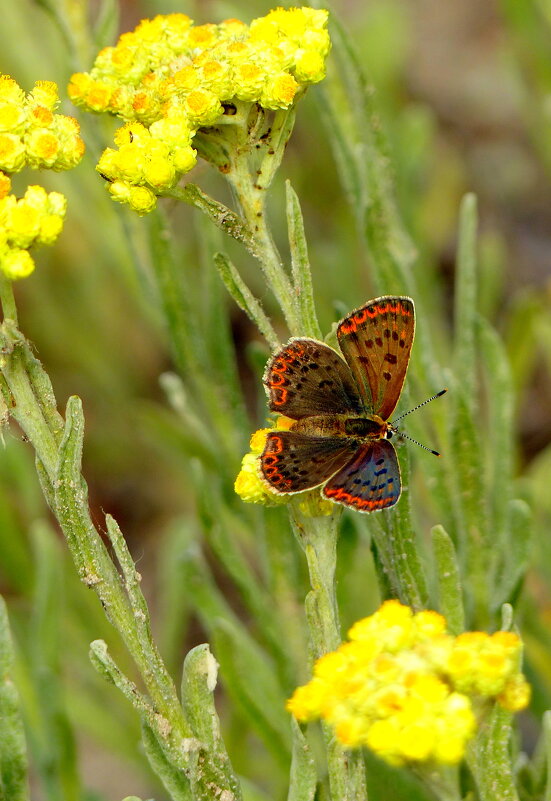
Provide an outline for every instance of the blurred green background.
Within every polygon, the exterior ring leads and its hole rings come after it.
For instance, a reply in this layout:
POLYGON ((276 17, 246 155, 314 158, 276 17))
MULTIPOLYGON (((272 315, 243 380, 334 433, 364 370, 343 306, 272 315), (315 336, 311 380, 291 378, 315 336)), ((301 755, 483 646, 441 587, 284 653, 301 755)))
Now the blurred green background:
MULTIPOLYGON (((445 3, 434 0, 351 0, 332 5, 356 44, 363 66, 375 86, 383 125, 390 140, 400 208, 419 255, 416 268, 428 319, 419 323, 443 333, 437 345, 443 366, 449 357, 446 333, 450 330, 458 211, 461 195, 470 190, 480 199, 479 306, 506 342, 514 379, 518 480, 536 515, 535 565, 528 580, 535 618, 531 656, 540 673, 534 689, 544 707, 551 696, 551 664, 547 630, 551 616, 551 180, 551 5, 545 0, 445 3)), ((65 99, 61 110, 79 117, 88 149, 83 163, 68 175, 20 175, 15 189, 36 182, 63 192, 70 199, 66 225, 57 246, 39 253, 36 274, 16 286, 21 326, 51 376, 61 406, 74 392, 82 397, 87 423, 84 469, 96 518, 109 511, 121 525, 144 579, 162 648, 175 673, 186 650, 205 638, 195 615, 175 619, 170 583, 160 577, 170 560, 171 523, 190 509, 189 464, 176 417, 168 410, 158 375, 173 368, 147 267, 147 223, 111 202, 93 168, 100 150, 109 144, 113 124, 76 112, 65 99)), ((48 687, 48 671, 41 670, 37 643, 48 641, 36 610, 41 598, 40 569, 55 571, 64 590, 52 637, 63 644, 48 668, 61 674, 70 722, 76 729, 83 782, 99 797, 118 798, 131 793, 161 797, 138 750, 139 728, 131 710, 94 672, 86 659, 90 639, 111 634, 95 599, 77 582, 61 541, 49 531, 29 447, 11 429, 0 455, 0 590, 7 599, 20 656, 18 668, 26 713, 37 741, 47 741, 51 725, 33 694, 32 681, 48 687)), ((289 177, 302 202, 319 314, 324 332, 343 313, 373 296, 372 269, 339 182, 313 87, 299 106, 297 125, 272 196, 273 227, 284 241, 284 178, 289 177)), ((199 23, 238 17, 246 21, 269 11, 271 3, 181 2, 46 3, 20 0, 3 4, 0 31, 0 71, 12 75, 27 91, 38 78, 57 81, 62 97, 71 71, 89 69, 95 52, 146 16, 183 11, 199 23), (99 29, 96 44, 82 36, 73 53, 47 6, 57 6, 66 23, 78 27, 86 17, 99 29)), ((194 210, 166 206, 178 235, 177 248, 190 276, 216 292, 201 276, 211 268, 208 251, 198 243, 205 225, 194 210)), ((252 430, 263 422, 265 412, 256 374, 245 354, 258 336, 247 318, 227 301, 252 430)), ((223 182, 201 163, 191 177, 220 199, 229 198, 223 182)), ((252 268, 246 276, 270 312, 276 309, 252 268)), ((223 243, 237 263, 246 264, 239 250, 223 243)))

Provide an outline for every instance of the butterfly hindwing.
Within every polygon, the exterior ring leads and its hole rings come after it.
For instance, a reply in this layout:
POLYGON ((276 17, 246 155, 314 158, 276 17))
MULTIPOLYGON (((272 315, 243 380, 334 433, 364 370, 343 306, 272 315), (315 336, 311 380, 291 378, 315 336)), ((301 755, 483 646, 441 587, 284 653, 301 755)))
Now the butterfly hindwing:
POLYGON ((329 480, 323 489, 322 494, 329 499, 360 511, 369 512, 389 507, 395 504, 400 496, 401 486, 399 466, 395 449, 387 439, 363 443, 356 451, 354 457, 335 474, 329 480))
POLYGON ((261 470, 262 475, 272 488, 283 493, 291 493, 300 492, 320 485, 337 472, 352 458, 358 447, 358 442, 348 438, 324 437, 313 436, 286 430, 279 430, 268 433, 264 450, 260 458, 261 470))
POLYGON ((267 365, 264 377, 264 381, 269 398, 270 409, 297 420, 318 414, 352 413, 357 414, 361 413, 363 407, 353 378, 349 368, 336 351, 317 340, 302 338, 297 338, 292 340, 272 357, 267 365))
POLYGON ((384 421, 388 420, 398 403, 408 366, 415 328, 414 305, 409 297, 382 296, 369 302, 340 321, 337 328, 337 336, 341 350, 349 366, 364 404, 371 413, 378 414, 384 421))

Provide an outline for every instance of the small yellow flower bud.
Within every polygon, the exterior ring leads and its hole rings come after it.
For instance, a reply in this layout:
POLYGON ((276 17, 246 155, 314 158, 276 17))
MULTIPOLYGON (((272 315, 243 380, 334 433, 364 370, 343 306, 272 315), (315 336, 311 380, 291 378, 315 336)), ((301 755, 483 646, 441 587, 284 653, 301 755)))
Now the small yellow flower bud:
POLYGON ((43 80, 38 80, 35 84, 29 95, 30 100, 36 103, 37 105, 42 106, 51 111, 53 111, 59 103, 58 87, 55 82, 43 80))
POLYGON ((177 173, 171 160, 165 157, 153 155, 146 158, 143 170, 143 175, 145 180, 154 190, 159 191, 170 188, 177 180, 177 173))
POLYGON ((44 106, 38 105, 29 109, 29 117, 28 121, 29 127, 46 128, 50 127, 53 123, 56 115, 54 115, 52 111, 44 106))
POLYGON ((263 89, 260 101, 262 106, 269 109, 287 109, 293 102, 299 86, 294 77, 284 72, 269 79, 263 89))
POLYGON ((124 145, 134 144, 135 145, 144 144, 150 139, 150 132, 142 123, 136 122, 129 123, 116 130, 114 137, 114 141, 120 148, 124 145))
POLYGON ((196 89, 188 93, 184 100, 184 107, 188 115, 191 122, 200 125, 208 125, 213 123, 223 112, 222 106, 216 95, 212 92, 201 89, 196 89))
POLYGON ((50 167, 55 163, 59 150, 59 143, 57 137, 49 129, 41 128, 36 128, 27 133, 24 140, 27 156, 27 164, 33 168, 50 167))
POLYGON ((512 677, 506 684, 504 689, 497 699, 503 708, 511 712, 516 712, 520 711, 528 706, 531 695, 531 688, 522 675, 518 674, 512 677))
POLYGON ((38 235, 36 240, 38 244, 51 245, 56 241, 63 227, 63 218, 57 215, 49 214, 42 218, 38 235))
POLYGON ((110 181, 116 180, 118 173, 118 168, 117 161, 118 155, 117 151, 111 148, 107 148, 103 152, 95 169, 105 178, 110 181))
POLYGON ((25 164, 25 147, 19 136, 7 133, 0 133, 0 170, 10 173, 19 172, 25 164))
POLYGON ((40 233, 40 228, 42 215, 41 210, 28 204, 23 200, 18 200, 14 206, 9 209, 4 222, 11 243, 14 247, 21 248, 28 248, 40 233))
POLYGON ((74 73, 71 77, 67 90, 69 97, 73 103, 80 105, 85 101, 93 81, 90 76, 84 73, 74 73))
POLYGON ((112 91, 112 89, 106 84, 95 80, 90 86, 85 98, 86 105, 93 111, 98 112, 106 111, 109 107, 112 91))
POLYGON ((183 147, 181 148, 176 148, 173 157, 175 169, 180 173, 185 173, 191 170, 195 166, 197 159, 197 151, 190 147, 183 147))
POLYGON ((124 181, 137 184, 142 180, 145 161, 145 153, 143 148, 138 144, 133 144, 124 145, 118 150, 117 159, 118 174, 124 181))
POLYGON ((108 189, 113 198, 117 202, 124 203, 128 203, 130 192, 131 187, 128 183, 121 180, 116 180, 108 185, 108 189))
POLYGON ((15 249, 10 249, 0 256, 0 268, 9 279, 14 280, 26 277, 34 271, 35 265, 33 260, 27 250, 15 249))
POLYGON ((16 134, 20 134, 24 131, 27 118, 25 110, 22 104, 18 104, 13 102, 0 102, 0 131, 16 134))
POLYGON ((189 30, 188 38, 189 46, 192 48, 199 48, 204 49, 212 45, 217 41, 218 35, 218 30, 216 25, 212 24, 206 24, 194 27, 189 30))
POLYGON ((182 113, 174 113, 157 121, 152 124, 149 129, 151 136, 172 147, 182 147, 189 146, 191 142, 191 130, 187 116, 182 113))
POLYGON ((10 102, 18 105, 23 103, 25 98, 25 94, 14 79, 9 76, 4 74, 0 74, 0 101, 10 102))
POLYGON ((21 202, 28 206, 38 210, 38 211, 43 212, 47 206, 49 197, 44 187, 37 185, 30 185, 27 189, 21 202))
POLYGON ((325 61, 323 55, 319 52, 315 50, 297 50, 294 73, 296 78, 300 81, 306 83, 312 83, 321 81, 325 76, 325 61))
POLYGON ((140 215, 147 214, 155 208, 157 199, 154 193, 145 187, 141 186, 134 186, 130 188, 127 202, 130 207, 140 215))
POLYGON ((238 99, 245 101, 251 101, 259 98, 265 79, 265 74, 259 65, 249 62, 235 64, 233 71, 233 84, 235 95, 238 99))

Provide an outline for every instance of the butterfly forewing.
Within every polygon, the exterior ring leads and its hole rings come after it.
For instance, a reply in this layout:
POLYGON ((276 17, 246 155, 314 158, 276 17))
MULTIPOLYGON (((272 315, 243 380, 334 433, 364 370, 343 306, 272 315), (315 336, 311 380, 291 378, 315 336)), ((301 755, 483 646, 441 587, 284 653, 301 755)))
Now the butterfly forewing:
POLYGON ((265 447, 260 459, 262 475, 272 488, 280 492, 287 493, 300 492, 320 485, 343 467, 353 456, 358 447, 358 443, 351 439, 331 437, 318 437, 287 430, 271 431, 267 436, 265 447))
POLYGON ((333 349, 316 340, 298 338, 291 341, 271 358, 266 368, 264 380, 269 397, 269 405, 271 410, 295 419, 299 419, 319 414, 351 413, 358 414, 362 412, 362 404, 349 367, 333 349))
POLYGON ((407 297, 384 296, 371 301, 342 320, 337 327, 337 336, 340 347, 353 375, 362 400, 368 411, 379 415, 385 421, 389 419, 397 404, 404 382, 414 336, 415 324, 413 301, 407 297))
POLYGON ((365 443, 356 452, 353 458, 337 473, 330 478, 323 490, 323 495, 331 500, 363 512, 369 512, 389 507, 395 504, 400 496, 401 486, 399 466, 395 449, 389 441, 383 440, 365 443))

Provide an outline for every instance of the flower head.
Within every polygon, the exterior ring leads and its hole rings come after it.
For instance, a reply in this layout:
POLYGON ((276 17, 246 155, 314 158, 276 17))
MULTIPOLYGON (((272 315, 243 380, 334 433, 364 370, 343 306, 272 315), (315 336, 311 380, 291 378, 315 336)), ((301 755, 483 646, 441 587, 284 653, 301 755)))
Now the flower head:
POLYGON ((37 169, 48 168, 58 171, 68 169, 76 165, 82 158, 84 151, 84 144, 79 134, 79 125, 75 119, 53 112, 59 102, 56 83, 46 81, 37 81, 27 96, 13 79, 5 75, 0 75, 0 170, 6 173, 17 173, 26 166, 37 169))
POLYGON ((397 601, 387 601, 375 614, 356 623, 349 632, 349 641, 317 660, 311 682, 297 689, 287 704, 289 711, 300 721, 322 718, 332 727, 338 740, 348 747, 367 746, 387 762, 398 765, 407 762, 437 761, 446 764, 457 763, 463 756, 466 744, 475 731, 476 719, 473 701, 480 697, 495 700, 511 711, 517 711, 528 704, 529 688, 520 671, 521 642, 516 634, 498 631, 494 636, 472 631, 456 638, 447 633, 444 618, 435 612, 425 611, 416 613, 397 601))
POLYGON ((53 244, 61 231, 66 210, 66 198, 58 192, 47 193, 41 186, 29 186, 23 198, 19 199, 9 193, 2 197, 0 192, 0 268, 9 278, 14 279, 27 276, 34 270, 34 262, 27 249, 35 246, 53 244))
MULTIPOLYGON (((100 160, 98 171, 110 181, 109 191, 118 200, 130 203, 131 187, 146 188, 156 196, 168 191, 197 161, 192 142, 198 131, 232 121, 225 114, 225 105, 238 102, 259 105, 269 111, 290 109, 307 85, 323 80, 326 57, 330 47, 327 25, 328 12, 305 8, 277 9, 247 25, 235 18, 216 24, 195 25, 185 14, 159 15, 150 20, 143 20, 133 31, 123 34, 115 46, 100 51, 90 72, 73 74, 68 89, 74 103, 92 112, 109 112, 129 123, 141 123, 151 134, 140 143, 140 152, 115 156, 112 150, 100 160), (169 147, 161 156, 157 149, 159 140, 169 147), (128 170, 129 159, 133 160, 132 170, 128 170), (177 127, 183 136, 178 138, 177 127)), ((154 204, 148 203, 142 210, 150 210, 154 204)), ((2 111, 0 107, 0 133, 2 129, 2 111)), ((18 121, 14 118, 10 124, 17 127, 18 121)))

